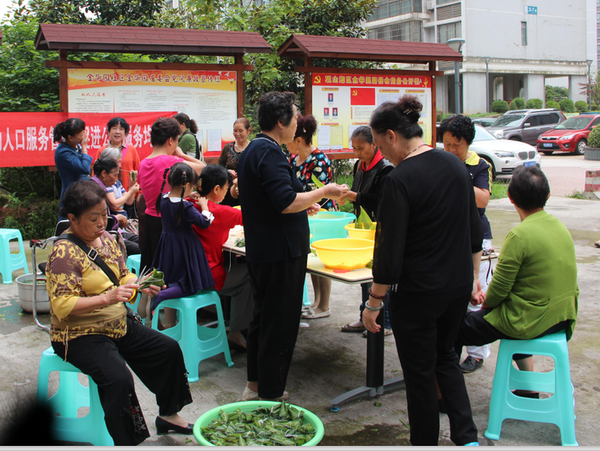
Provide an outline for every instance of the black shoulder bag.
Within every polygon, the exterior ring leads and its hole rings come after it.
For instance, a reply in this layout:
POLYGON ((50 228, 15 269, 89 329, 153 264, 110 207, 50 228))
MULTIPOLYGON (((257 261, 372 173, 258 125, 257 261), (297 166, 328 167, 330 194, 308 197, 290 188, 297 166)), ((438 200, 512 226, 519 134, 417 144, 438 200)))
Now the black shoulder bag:
MULTIPOLYGON (((87 255, 88 259, 98 265, 116 287, 120 286, 117 276, 103 260, 95 249, 91 248, 87 245, 78 237, 71 233, 72 234, 64 234, 59 236, 59 239, 65 239, 70 241, 80 247, 85 254, 87 255)), ((142 323, 141 317, 125 304, 127 311, 127 315, 140 323, 142 323)))

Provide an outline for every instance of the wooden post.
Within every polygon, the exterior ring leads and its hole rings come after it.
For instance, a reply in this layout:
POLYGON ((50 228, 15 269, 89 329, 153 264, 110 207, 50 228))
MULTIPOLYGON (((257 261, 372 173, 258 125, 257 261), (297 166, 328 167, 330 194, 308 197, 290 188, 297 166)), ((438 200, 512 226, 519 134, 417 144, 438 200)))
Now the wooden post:
POLYGON ((437 128, 436 126, 437 122, 436 99, 436 77, 435 73, 436 67, 436 61, 429 61, 429 70, 431 78, 431 92, 432 98, 431 102, 432 106, 432 142, 430 145, 434 148, 436 147, 437 137, 437 128))
MULTIPOLYGON (((59 96, 60 112, 69 112, 68 101, 68 69, 65 67, 61 67, 59 70, 59 96)), ((59 49, 59 61, 67 61, 67 49, 59 49)))
MULTIPOLYGON (((237 87, 237 106, 238 118, 244 117, 244 93, 243 74, 243 70, 239 69, 235 72, 237 73, 236 77, 237 87)), ((243 54, 235 54, 235 65, 243 65, 243 54)))
MULTIPOLYGON (((305 96, 305 110, 304 115, 312 114, 312 72, 304 72, 305 96)), ((312 67, 312 58, 305 56, 305 67, 312 67)))

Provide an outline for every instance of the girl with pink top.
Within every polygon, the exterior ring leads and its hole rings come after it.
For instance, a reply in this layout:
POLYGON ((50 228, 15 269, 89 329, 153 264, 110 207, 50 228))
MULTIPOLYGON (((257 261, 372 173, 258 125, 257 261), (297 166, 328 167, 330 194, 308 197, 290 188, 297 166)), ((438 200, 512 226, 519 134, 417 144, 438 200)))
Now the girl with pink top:
POLYGON ((157 202, 161 194, 170 191, 170 187, 167 183, 161 191, 164 171, 177 163, 184 161, 199 174, 206 165, 195 158, 183 153, 178 146, 178 141, 180 130, 178 122, 172 118, 158 118, 151 128, 151 143, 154 151, 140 163, 137 180, 142 190, 146 206, 144 218, 140 217, 139 243, 141 252, 141 261, 140 268, 151 268, 154 257, 162 231, 162 224, 160 214, 156 208, 157 202))

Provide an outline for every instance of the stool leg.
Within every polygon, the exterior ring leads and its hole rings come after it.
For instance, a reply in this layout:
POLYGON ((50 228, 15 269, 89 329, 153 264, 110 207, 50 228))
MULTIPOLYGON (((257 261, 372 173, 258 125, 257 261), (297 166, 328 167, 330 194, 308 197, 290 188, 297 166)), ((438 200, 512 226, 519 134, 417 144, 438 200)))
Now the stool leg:
POLYGON ((560 429, 562 446, 578 446, 578 442, 576 441, 573 387, 570 375, 570 368, 568 354, 568 349, 565 356, 561 356, 555 360, 556 390, 554 395, 558 397, 557 401, 561 419, 561 424, 558 425, 560 429))
POLYGON ((509 376, 512 363, 512 356, 503 349, 501 342, 497 358, 496 368, 494 376, 490 402, 489 413, 488 427, 485 433, 485 437, 492 440, 499 440, 501 431, 502 423, 504 419, 503 408, 509 385, 509 376))
POLYGON ((233 363, 230 352, 229 345, 227 339, 227 334, 225 328, 224 319, 221 304, 220 302, 216 302, 216 307, 218 318, 218 334, 222 337, 223 341, 223 345, 222 347, 224 354, 228 367, 232 367, 233 363))

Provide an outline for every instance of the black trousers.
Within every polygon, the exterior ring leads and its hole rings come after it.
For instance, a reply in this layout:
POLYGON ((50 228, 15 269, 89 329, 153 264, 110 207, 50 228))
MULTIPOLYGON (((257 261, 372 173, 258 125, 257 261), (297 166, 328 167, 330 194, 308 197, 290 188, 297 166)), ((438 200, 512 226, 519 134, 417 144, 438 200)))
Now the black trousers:
POLYGON ((403 372, 406 386, 408 412, 410 425, 410 440, 413 445, 437 446, 439 438, 439 415, 436 384, 436 378, 446 405, 450 422, 451 439, 457 446, 477 441, 477 430, 473 421, 471 408, 462 371, 456 354, 453 347, 457 331, 464 316, 470 298, 470 294, 453 299, 436 299, 435 301, 401 298, 398 293, 390 292, 390 319, 403 372))
MULTIPOLYGON (((103 335, 87 335, 69 341, 66 353, 67 361, 91 377, 98 386, 100 400, 104 410, 107 428, 116 445, 137 445, 150 436, 135 391, 133 377, 127 365, 156 396, 160 416, 167 416, 177 413, 186 405, 192 402, 182 353, 177 342, 163 334, 147 327, 127 317, 127 334, 119 339, 113 339, 103 335)), ((65 349, 63 342, 53 342, 52 345, 57 355, 64 359, 65 349)))
POLYGON ((162 218, 149 215, 144 215, 144 220, 139 220, 139 247, 141 254, 140 272, 144 269, 151 269, 153 264, 154 257, 159 243, 162 231, 162 218))
POLYGON ((248 263, 248 269, 253 282, 254 296, 254 307, 253 318, 249 326, 247 340, 247 367, 248 381, 258 382, 259 397, 264 398, 276 398, 283 395, 297 337, 301 314, 304 283, 306 274, 307 255, 292 259, 288 259, 272 263, 248 263))
MULTIPOLYGON (((458 331, 457 337, 454 346, 459 359, 461 355, 463 346, 480 346, 494 342, 500 339, 516 339, 503 333, 494 327, 483 317, 493 310, 492 309, 482 309, 478 311, 468 312, 458 331)), ((555 333, 568 327, 570 321, 563 321, 553 326, 535 338, 539 338, 543 336, 555 333)), ((530 355, 522 354, 513 354, 513 360, 520 360, 530 357, 530 355)))

